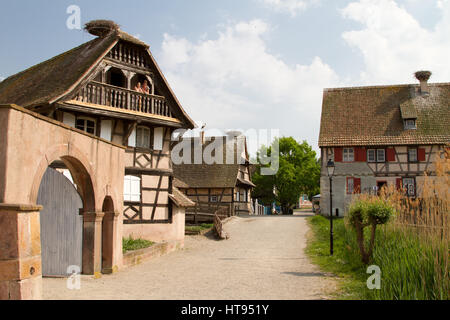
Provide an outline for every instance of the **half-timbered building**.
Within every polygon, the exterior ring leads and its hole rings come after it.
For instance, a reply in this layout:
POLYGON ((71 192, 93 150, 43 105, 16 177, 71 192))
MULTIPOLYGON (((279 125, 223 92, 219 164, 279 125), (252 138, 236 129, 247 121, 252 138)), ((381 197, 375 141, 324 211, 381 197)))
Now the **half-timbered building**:
MULTIPOLYGON (((172 132, 178 128, 193 129, 195 125, 180 104, 157 64, 147 44, 121 30, 113 21, 94 21, 87 24, 86 29, 96 38, 75 48, 8 78, 0 83, 0 103, 14 103, 80 130, 114 143, 126 146, 124 192, 123 235, 143 238, 155 241, 170 240, 182 241, 184 237, 184 215, 180 218, 174 212, 174 195, 180 195, 174 191, 170 141, 172 132)), ((66 170, 63 162, 51 164, 60 171, 66 170)), ((178 203, 191 203, 181 199, 178 203)))
POLYGON ((430 72, 420 72, 416 74, 421 84, 325 89, 324 93, 319 144, 321 151, 322 170, 321 177, 321 201, 320 205, 322 213, 328 215, 330 211, 330 186, 326 167, 330 158, 335 162, 335 172, 333 178, 333 214, 338 209, 339 214, 343 215, 354 193, 375 193, 385 186, 391 185, 404 190, 412 197, 420 196, 420 187, 425 174, 433 176, 435 160, 450 144, 450 83, 440 83, 428 84, 430 72))
POLYGON ((253 213, 251 197, 251 191, 255 185, 251 181, 249 157, 246 142, 246 137, 231 132, 229 136, 224 136, 201 138, 184 138, 184 143, 193 151, 191 155, 191 163, 174 164, 175 186, 197 205, 187 209, 185 214, 203 213, 212 214, 221 209, 231 215, 253 213), (202 157, 201 161, 195 161, 195 153, 198 149, 202 157), (223 156, 216 158, 216 152, 223 152, 223 156), (209 155, 213 158, 208 160, 209 155))

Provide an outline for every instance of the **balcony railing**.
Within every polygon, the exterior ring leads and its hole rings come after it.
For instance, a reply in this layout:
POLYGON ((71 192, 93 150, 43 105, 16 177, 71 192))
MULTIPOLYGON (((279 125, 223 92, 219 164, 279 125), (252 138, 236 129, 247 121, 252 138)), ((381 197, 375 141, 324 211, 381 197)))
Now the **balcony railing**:
POLYGON ((88 103, 107 106, 123 110, 139 112, 147 114, 164 116, 168 117, 172 117, 172 114, 164 97, 160 96, 146 94, 98 82, 93 81, 87 84, 76 97, 75 100, 88 103))

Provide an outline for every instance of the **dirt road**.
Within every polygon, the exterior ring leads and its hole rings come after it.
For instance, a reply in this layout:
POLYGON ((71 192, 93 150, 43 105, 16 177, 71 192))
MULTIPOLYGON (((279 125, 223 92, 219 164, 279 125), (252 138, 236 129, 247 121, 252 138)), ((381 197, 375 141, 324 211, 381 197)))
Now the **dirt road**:
POLYGON ((221 241, 201 236, 192 236, 186 237, 184 249, 125 270, 115 274, 96 279, 90 276, 82 276, 81 290, 67 290, 65 279, 44 279, 44 299, 184 299, 192 300, 265 299, 324 299, 335 287, 335 281, 320 272, 317 267, 311 264, 303 251, 306 245, 306 238, 309 230, 305 216, 293 216, 235 217, 225 225, 225 230, 232 236, 229 240, 221 241))

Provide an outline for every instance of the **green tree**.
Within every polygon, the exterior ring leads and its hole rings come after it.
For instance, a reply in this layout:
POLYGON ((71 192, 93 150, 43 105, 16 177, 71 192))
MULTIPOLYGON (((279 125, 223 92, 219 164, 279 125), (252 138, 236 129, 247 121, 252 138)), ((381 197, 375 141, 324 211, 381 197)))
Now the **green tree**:
POLYGON ((279 170, 273 175, 261 175, 261 168, 270 166, 270 164, 266 165, 257 165, 257 169, 253 177, 253 181, 256 186, 253 192, 253 197, 258 199, 265 205, 270 205, 274 202, 281 206, 283 213, 286 214, 294 207, 301 195, 306 194, 311 198, 320 191, 320 164, 316 157, 316 153, 306 141, 299 143, 292 137, 276 138, 270 147, 262 146, 258 152, 257 159, 259 164, 263 155, 272 156, 272 150, 279 150, 279 170), (278 148, 274 147, 277 143, 278 148))

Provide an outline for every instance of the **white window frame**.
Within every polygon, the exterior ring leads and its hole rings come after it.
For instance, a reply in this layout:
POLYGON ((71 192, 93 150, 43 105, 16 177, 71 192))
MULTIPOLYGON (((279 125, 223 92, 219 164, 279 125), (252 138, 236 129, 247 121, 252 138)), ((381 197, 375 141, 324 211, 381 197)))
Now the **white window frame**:
POLYGON ((376 152, 376 158, 377 162, 386 162, 386 153, 385 149, 377 149, 376 152), (380 156, 380 152, 382 152, 382 157, 380 156))
POLYGON ((240 191, 236 191, 235 195, 236 199, 235 200, 236 202, 240 202, 240 191))
POLYGON ((368 162, 372 163, 376 163, 377 161, 377 150, 375 149, 368 149, 367 154, 367 158, 368 162), (373 157, 370 156, 372 155, 373 157))
POLYGON ((419 162, 418 161, 418 149, 416 148, 408 148, 408 162, 413 163, 419 162), (411 151, 415 151, 413 152, 415 158, 414 160, 412 156, 411 155, 411 151))
POLYGON ((353 178, 348 178, 347 177, 346 182, 347 195, 353 194, 354 192, 354 183, 355 179, 353 178), (351 181, 351 185, 350 183, 351 181))
POLYGON ((384 149, 368 149, 367 154, 367 161, 370 163, 382 163, 386 162, 386 150, 384 149))
POLYGON ((343 148, 343 162, 354 162, 355 160, 354 148, 343 148))
POLYGON ((402 185, 404 190, 406 190, 408 196, 415 197, 416 193, 416 183, 415 178, 409 177, 402 179, 402 185))
POLYGON ((215 203, 219 202, 219 197, 217 195, 213 195, 211 196, 210 197, 210 202, 215 203))
POLYGON ((417 127, 416 120, 414 119, 407 119, 405 120, 404 121, 404 125, 406 130, 413 129, 417 129, 417 127))
POLYGON ((95 119, 88 117, 82 116, 78 116, 80 117, 76 117, 75 124, 75 128, 79 130, 83 131, 90 134, 94 134, 95 136, 97 125, 97 123, 95 119), (88 132, 87 129, 87 121, 90 121, 94 123, 93 131, 95 131, 92 133, 88 132), (77 123, 79 120, 83 120, 83 129, 79 128, 77 123))
POLYGON ((140 178, 136 176, 128 175, 124 177, 124 201, 127 202, 134 202, 136 203, 141 202, 141 178, 140 178))
POLYGON ((151 147, 151 130, 149 127, 143 126, 137 126, 136 131, 136 147, 141 148, 145 148, 150 149, 151 147), (145 130, 148 134, 148 137, 146 142, 143 141, 142 134, 145 130))

